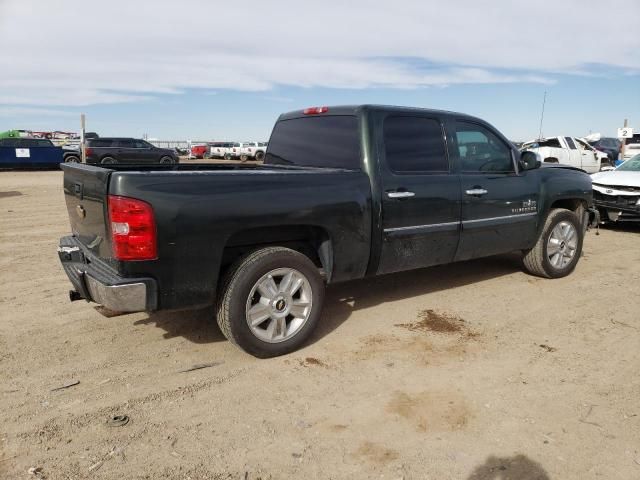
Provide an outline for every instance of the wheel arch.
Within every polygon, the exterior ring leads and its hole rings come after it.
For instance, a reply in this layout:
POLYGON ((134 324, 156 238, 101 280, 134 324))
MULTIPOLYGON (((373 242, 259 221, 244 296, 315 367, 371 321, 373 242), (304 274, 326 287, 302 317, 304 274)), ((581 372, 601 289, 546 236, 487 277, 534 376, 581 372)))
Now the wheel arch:
POLYGON ((330 283, 334 265, 333 249, 331 237, 327 229, 321 226, 301 224, 303 225, 272 226, 260 227, 239 230, 228 237, 224 245, 220 267, 220 278, 224 275, 225 271, 240 257, 255 249, 272 246, 279 246, 286 247, 304 254, 320 268, 325 282, 330 283))

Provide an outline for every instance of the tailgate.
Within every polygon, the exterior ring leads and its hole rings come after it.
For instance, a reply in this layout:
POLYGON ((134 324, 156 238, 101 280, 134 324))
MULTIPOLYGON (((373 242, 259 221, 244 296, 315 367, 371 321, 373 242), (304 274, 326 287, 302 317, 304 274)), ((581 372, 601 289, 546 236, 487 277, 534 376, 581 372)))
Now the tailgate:
POLYGON ((97 256, 103 258, 111 257, 110 239, 106 228, 107 220, 107 199, 109 178, 112 170, 90 165, 73 163, 61 164, 64 175, 64 194, 71 227, 74 236, 88 249, 97 256))

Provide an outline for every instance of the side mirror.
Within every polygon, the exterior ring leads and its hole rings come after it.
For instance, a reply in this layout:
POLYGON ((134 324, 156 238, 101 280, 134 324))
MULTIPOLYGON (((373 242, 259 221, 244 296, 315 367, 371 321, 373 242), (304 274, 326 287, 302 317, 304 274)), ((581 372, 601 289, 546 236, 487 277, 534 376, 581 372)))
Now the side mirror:
POLYGON ((522 151, 520 158, 520 167, 522 171, 531 170, 536 169, 540 167, 542 163, 540 155, 538 153, 530 151, 522 151))

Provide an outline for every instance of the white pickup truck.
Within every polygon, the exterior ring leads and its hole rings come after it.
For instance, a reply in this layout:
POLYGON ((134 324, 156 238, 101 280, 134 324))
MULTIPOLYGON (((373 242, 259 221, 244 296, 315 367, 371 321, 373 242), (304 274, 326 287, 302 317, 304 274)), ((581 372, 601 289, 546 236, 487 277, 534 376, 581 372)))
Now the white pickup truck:
POLYGON ((242 142, 240 149, 240 159, 244 161, 250 159, 254 159, 258 161, 263 160, 266 152, 267 143, 263 142, 242 142))
POLYGON ((531 151, 539 154, 544 162, 568 165, 580 168, 588 173, 595 173, 600 171, 601 165, 601 157, 596 150, 585 141, 573 137, 563 136, 549 137, 524 143, 521 148, 522 151, 531 151))

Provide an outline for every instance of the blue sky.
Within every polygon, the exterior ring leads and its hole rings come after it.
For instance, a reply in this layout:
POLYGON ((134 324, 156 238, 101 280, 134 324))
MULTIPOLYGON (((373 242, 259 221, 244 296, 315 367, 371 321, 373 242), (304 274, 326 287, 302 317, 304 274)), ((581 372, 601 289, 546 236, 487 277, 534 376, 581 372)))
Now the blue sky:
POLYGON ((460 111, 485 118, 515 141, 537 136, 543 93, 547 91, 543 134, 581 136, 593 131, 612 136, 625 117, 640 130, 640 39, 634 19, 640 18, 640 3, 581 1, 494 2, 488 6, 467 0, 440 9, 441 2, 405 0, 390 5, 356 0, 347 5, 330 1, 312 5, 287 0, 270 2, 238 1, 232 5, 186 0, 179 2, 138 0, 133 8, 130 2, 112 0, 108 4, 94 0, 0 0, 0 65, 10 66, 0 74, 0 130, 19 128, 38 130, 78 130, 79 112, 87 113, 88 129, 104 135, 143 136, 165 139, 267 139, 278 113, 314 105, 374 103, 405 105, 460 111), (609 18, 617 8, 624 12, 614 33, 610 24, 599 25, 597 18, 609 18), (215 22, 218 17, 237 21, 215 22), (73 23, 74 29, 59 28, 73 23))

